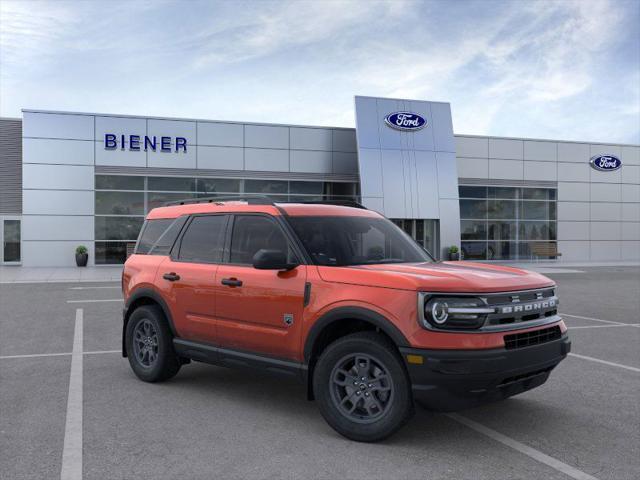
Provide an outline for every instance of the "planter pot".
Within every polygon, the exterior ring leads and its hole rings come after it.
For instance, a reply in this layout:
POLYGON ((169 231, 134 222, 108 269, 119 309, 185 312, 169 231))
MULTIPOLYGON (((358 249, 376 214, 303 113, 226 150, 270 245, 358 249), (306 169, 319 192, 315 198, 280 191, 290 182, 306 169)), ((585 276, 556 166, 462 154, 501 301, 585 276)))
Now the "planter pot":
POLYGON ((452 261, 459 261, 460 259, 460 253, 458 252, 456 253, 449 253, 449 259, 452 261))
POLYGON ((79 267, 86 267, 88 260, 88 253, 83 253, 85 254, 76 254, 75 257, 76 261, 76 265, 79 267))

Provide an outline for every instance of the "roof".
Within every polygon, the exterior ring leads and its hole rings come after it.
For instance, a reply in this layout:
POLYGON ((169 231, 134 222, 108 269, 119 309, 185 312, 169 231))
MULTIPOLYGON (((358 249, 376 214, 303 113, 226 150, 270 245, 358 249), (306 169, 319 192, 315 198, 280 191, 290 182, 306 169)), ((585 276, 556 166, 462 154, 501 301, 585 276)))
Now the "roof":
POLYGON ((220 202, 198 203, 179 205, 173 205, 155 208, 149 212, 146 219, 176 218, 183 215, 210 213, 264 213, 276 216, 280 216, 284 213, 291 216, 356 216, 379 217, 378 213, 365 209, 346 206, 327 204, 280 203, 270 205, 260 204, 250 204, 245 201, 224 201, 220 202))

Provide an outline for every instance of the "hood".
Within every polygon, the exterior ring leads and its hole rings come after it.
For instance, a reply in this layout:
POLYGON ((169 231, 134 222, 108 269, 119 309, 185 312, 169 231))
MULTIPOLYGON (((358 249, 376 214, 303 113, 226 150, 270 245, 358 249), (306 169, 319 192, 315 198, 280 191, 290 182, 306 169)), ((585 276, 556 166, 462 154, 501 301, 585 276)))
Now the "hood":
POLYGON ((552 280, 538 273, 512 267, 461 261, 451 262, 367 265, 346 267, 318 267, 321 278, 325 281, 358 285, 421 291, 470 293, 481 292, 486 293, 532 289, 555 285, 552 280))

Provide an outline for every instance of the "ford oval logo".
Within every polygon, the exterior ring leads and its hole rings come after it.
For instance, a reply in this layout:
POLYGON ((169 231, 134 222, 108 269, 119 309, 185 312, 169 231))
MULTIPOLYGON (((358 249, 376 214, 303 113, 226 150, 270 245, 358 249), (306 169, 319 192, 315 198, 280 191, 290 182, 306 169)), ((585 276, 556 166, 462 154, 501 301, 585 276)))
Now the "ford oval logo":
POLYGON ((427 124, 426 119, 416 113, 404 112, 395 112, 386 116, 384 120, 387 125, 392 128, 405 131, 416 131, 424 128, 427 124))
POLYGON ((600 171, 613 171, 617 170, 621 168, 622 164, 621 160, 617 157, 612 155, 599 155, 591 158, 590 163, 593 168, 600 171))

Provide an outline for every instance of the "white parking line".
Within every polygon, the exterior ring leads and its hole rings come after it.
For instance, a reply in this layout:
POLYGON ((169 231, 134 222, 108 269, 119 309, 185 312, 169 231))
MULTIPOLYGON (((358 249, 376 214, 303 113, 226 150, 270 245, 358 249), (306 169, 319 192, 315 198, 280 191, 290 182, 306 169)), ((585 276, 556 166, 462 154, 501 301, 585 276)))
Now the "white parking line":
POLYGON ((573 353, 569 353, 569 356, 599 363, 620 368, 640 373, 640 368, 630 366, 612 362, 607 361, 592 357, 577 354, 573 353))
POLYGON ((599 325, 577 326, 568 326, 569 330, 582 329, 603 328, 629 327, 639 327, 640 325, 640 324, 606 324, 604 325, 599 325))
POLYGON ((121 285, 117 285, 113 286, 98 286, 78 287, 71 287, 68 289, 73 290, 79 290, 100 289, 121 289, 121 285))
POLYGON ((625 323, 595 318, 569 314, 564 312, 559 315, 564 316, 575 318, 594 321, 610 324, 619 325, 630 325, 625 323))
POLYGON ((83 450, 83 335, 83 310, 79 308, 76 312, 73 348, 71 359, 71 364, 64 441, 61 472, 60 476, 61 480, 82 480, 83 450))
MULTIPOLYGON (((9 359, 28 358, 47 357, 64 356, 68 356, 73 354, 73 352, 63 352, 61 353, 55 353, 33 354, 11 355, 0 356, 0 359, 9 359)), ((80 352, 84 355, 109 354, 112 353, 121 353, 121 350, 105 350, 101 351, 88 351, 80 352)))
POLYGON ((67 303, 69 304, 86 303, 90 303, 111 302, 123 302, 122 298, 118 299, 98 299, 76 300, 67 300, 66 304, 67 303))
POLYGON ((597 478, 560 461, 520 442, 465 417, 458 414, 446 414, 446 416, 457 422, 462 424, 502 444, 515 450, 568 476, 577 480, 597 480, 597 478))

